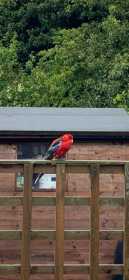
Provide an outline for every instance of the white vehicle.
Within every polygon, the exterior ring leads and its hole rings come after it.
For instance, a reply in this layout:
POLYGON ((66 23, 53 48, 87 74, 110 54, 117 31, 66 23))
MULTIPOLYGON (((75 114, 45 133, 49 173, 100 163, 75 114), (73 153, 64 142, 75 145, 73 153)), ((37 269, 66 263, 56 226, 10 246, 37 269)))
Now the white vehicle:
POLYGON ((40 178, 39 180, 38 189, 43 189, 48 190, 50 189, 51 191, 51 189, 55 190, 56 188, 56 174, 43 174, 40 178))

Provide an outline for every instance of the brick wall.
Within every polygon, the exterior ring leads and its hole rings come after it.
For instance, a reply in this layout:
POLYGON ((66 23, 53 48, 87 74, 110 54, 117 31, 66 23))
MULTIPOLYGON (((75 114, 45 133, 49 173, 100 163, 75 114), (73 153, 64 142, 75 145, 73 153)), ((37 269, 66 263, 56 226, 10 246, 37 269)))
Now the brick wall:
MULTIPOLYGON (((13 174, 8 174, 10 173, 4 174, 6 173, 0 173, 0 195, 9 194, 14 193, 16 181, 16 177, 15 173, 13 174)), ((0 144, 0 159, 17 159, 17 149, 16 145, 2 144, 0 144)))

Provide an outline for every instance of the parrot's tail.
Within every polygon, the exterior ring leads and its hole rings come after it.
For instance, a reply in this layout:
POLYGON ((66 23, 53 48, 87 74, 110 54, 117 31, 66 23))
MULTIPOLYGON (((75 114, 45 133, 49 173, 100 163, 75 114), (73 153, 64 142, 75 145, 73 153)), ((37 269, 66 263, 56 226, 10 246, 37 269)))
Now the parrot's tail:
POLYGON ((45 173, 41 173, 39 174, 38 175, 35 180, 34 183, 35 186, 43 175, 45 173))
MULTIPOLYGON (((34 186, 35 186, 43 175, 45 173, 39 173, 34 182, 34 186)), ((52 159, 51 155, 47 153, 43 156, 43 160, 47 160, 52 159)))
POLYGON ((52 159, 53 155, 47 152, 43 157, 44 160, 48 160, 52 159))

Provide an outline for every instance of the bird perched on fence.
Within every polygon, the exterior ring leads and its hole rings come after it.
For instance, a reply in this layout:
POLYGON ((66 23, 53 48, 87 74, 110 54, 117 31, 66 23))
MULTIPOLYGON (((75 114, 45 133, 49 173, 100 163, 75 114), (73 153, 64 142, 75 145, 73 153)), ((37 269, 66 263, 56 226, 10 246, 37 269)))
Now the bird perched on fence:
MULTIPOLYGON (((52 142, 46 153, 43 158, 44 160, 59 159, 63 159, 65 155, 71 147, 73 143, 73 135, 69 133, 67 133, 62 136, 52 141, 52 142)), ((34 183, 35 186, 39 180, 43 175, 43 173, 40 173, 37 177, 34 183)))
POLYGON ((67 152, 71 147, 73 143, 73 138, 72 134, 68 133, 54 140, 51 144, 43 159, 51 159, 55 158, 56 159, 63 158, 67 152))

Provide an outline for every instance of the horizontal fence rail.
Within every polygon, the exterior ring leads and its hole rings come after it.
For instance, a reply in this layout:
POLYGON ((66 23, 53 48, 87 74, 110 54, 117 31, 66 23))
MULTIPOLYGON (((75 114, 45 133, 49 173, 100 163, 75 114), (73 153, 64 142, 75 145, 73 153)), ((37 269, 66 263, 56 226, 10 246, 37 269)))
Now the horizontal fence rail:
MULTIPOLYGON (((86 264, 75 264, 77 265, 71 264, 66 264, 68 265, 64 265, 64 272, 65 274, 74 273, 89 273, 90 269, 90 265, 86 264)), ((31 265, 31 266, 30 270, 31 274, 36 274, 40 273, 44 274, 48 273, 49 274, 54 274, 55 270, 55 265, 51 264, 43 265, 38 264, 36 265, 31 265)), ((21 271, 21 265, 17 264, 13 265, 12 265, 4 264, 0 265, 0 275, 10 275, 15 273, 19 274, 21 271)), ((109 273, 109 271, 113 272, 122 273, 124 272, 124 267, 121 263, 121 265, 107 264, 99 264, 99 272, 103 273, 101 272, 109 273)))
POLYGON ((21 240, 21 263, 16 265, 6 264, 0 264, 0 275, 17 274, 21 274, 21 280, 30 280, 30 274, 47 274, 45 273, 55 274, 55 280, 64 280, 64 274, 73 273, 90 273, 90 280, 99 280, 99 272, 115 272, 123 274, 125 280, 129 280, 129 161, 103 160, 54 160, 50 161, 42 160, 0 160, 0 173, 9 173, 22 172, 24 175, 24 191, 23 196, 0 196, 0 206, 23 206, 23 224, 21 230, 0 230, 0 240, 21 240), (121 167, 122 172, 125 177, 125 197, 103 197, 99 196, 99 174, 109 172, 117 173, 117 167, 121 167), (84 206, 88 205, 90 207, 91 219, 91 225, 89 229, 83 230, 79 229, 70 230, 64 229, 64 206, 69 206, 67 205, 84 206), (90 264, 64 264, 64 240, 90 240, 90 264), (99 207, 103 205, 108 205, 112 207, 117 205, 124 206, 125 212, 125 223, 124 230, 101 230, 99 227, 99 207), (106 264, 99 264, 99 240, 109 240, 112 239, 124 239, 124 265, 106 264), (30 251, 30 242, 37 239, 44 240, 55 240, 56 244, 55 264, 39 265, 41 264, 33 265, 31 264, 30 251), (50 230, 44 229, 40 230, 33 230, 31 226, 32 207, 37 206, 56 206, 56 230, 50 230), (77 174, 89 173, 91 181, 91 197, 77 196, 71 196, 65 195, 66 185, 66 174, 69 173, 77 174), (33 196, 32 189, 32 180, 33 172, 38 173, 42 172, 46 174, 56 174, 56 193, 50 196, 33 196))
MULTIPOLYGON (((64 240, 89 240, 90 238, 90 229, 88 230, 78 230, 73 229, 75 230, 64 230, 64 240)), ((42 240, 48 239, 49 240, 56 240, 56 230, 31 230, 30 232, 31 240, 41 239, 42 240)), ((99 233, 100 240, 109 240, 114 239, 115 240, 121 239, 124 237, 124 233, 123 230, 100 230, 99 233)), ((22 230, 0 230, 0 240, 21 240, 22 234, 22 230)))

